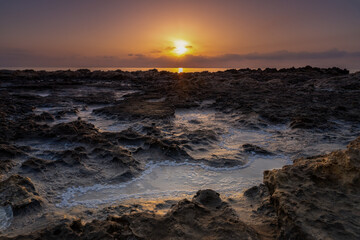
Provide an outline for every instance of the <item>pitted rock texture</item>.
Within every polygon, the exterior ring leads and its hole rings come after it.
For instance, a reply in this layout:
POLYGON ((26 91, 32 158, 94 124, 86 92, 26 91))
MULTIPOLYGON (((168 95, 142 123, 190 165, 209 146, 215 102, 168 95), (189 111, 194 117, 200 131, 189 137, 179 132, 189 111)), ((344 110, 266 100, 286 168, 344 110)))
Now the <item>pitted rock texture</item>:
POLYGON ((293 165, 285 166, 281 169, 268 171, 264 172, 264 182, 269 189, 271 197, 271 201, 275 207, 278 217, 279 227, 279 239, 360 239, 360 137, 349 144, 346 150, 332 152, 331 154, 295 160, 293 165))
POLYGON ((179 239, 218 239, 227 240, 231 239, 244 240, 255 240, 260 239, 258 235, 253 229, 242 222, 231 207, 220 199, 219 194, 211 190, 200 190, 193 199, 192 201, 185 199, 180 201, 172 207, 170 211, 163 216, 146 213, 138 213, 120 216, 110 216, 105 220, 95 220, 92 222, 84 224, 81 220, 77 220, 70 222, 65 222, 55 226, 49 226, 48 228, 35 232, 28 235, 18 236, 14 238, 3 238, 20 240, 31 239, 116 239, 147 239, 152 240, 179 239))

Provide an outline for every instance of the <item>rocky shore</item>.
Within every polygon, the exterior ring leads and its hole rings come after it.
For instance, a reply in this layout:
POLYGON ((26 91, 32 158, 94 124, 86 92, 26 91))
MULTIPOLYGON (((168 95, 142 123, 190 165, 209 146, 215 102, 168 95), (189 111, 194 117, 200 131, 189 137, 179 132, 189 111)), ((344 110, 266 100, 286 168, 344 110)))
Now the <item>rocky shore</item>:
POLYGON ((349 74, 347 70, 335 68, 325 69, 306 67, 305 68, 253 70, 245 69, 213 73, 172 73, 153 70, 144 72, 102 71, 81 70, 48 72, 27 70, 23 71, 0 70, 0 216, 5 221, 0 226, 0 239, 360 239, 360 140, 359 136, 360 122, 360 73, 349 74), (251 158, 268 158, 283 156, 291 158, 293 164, 264 172, 263 184, 253 187, 234 197, 228 197, 209 189, 200 190, 192 198, 161 203, 149 210, 139 205, 102 206, 98 211, 82 208, 77 212, 64 210, 59 194, 77 186, 84 187, 125 183, 142 177, 151 162, 161 163, 170 160, 175 163, 198 164, 209 169, 240 169, 251 164, 251 158), (276 143, 257 144, 241 133, 246 130, 246 134, 270 133, 276 143), (181 118, 181 110, 201 115, 195 119, 181 118), (318 149, 327 149, 348 144, 347 148, 324 154, 318 149), (158 212, 162 205, 167 206, 164 215, 158 212), (201 118, 206 113, 216 118, 201 118), (300 136, 306 136, 307 146, 300 136), (235 145, 239 138, 245 141, 235 145), (224 132, 223 125, 230 129, 224 132))

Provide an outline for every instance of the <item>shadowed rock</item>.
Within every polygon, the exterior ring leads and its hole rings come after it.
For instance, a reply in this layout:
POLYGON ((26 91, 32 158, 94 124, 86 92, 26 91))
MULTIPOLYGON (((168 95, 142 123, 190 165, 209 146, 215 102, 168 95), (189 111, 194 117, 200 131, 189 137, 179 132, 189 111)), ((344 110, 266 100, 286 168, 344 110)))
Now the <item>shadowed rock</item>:
POLYGON ((272 155, 274 154, 265 149, 255 145, 251 144, 245 144, 242 146, 245 152, 258 154, 265 155, 272 155))
POLYGON ((163 216, 145 213, 138 213, 120 216, 110 216, 105 220, 95 220, 92 222, 84 224, 79 220, 63 223, 56 226, 52 226, 34 233, 13 238, 3 238, 6 239, 98 239, 147 239, 152 240, 179 239, 202 239, 227 240, 231 239, 244 240, 255 240, 260 238, 256 232, 250 227, 240 221, 234 210, 226 203, 221 200, 218 193, 211 190, 203 190, 198 192, 192 201, 185 199, 180 201, 172 207, 170 211, 163 216))
POLYGON ((130 99, 125 102, 112 106, 94 110, 95 113, 100 114, 104 114, 110 116, 114 116, 121 120, 135 120, 148 118, 149 119, 167 119, 173 116, 175 112, 174 108, 167 103, 161 102, 147 102, 140 99, 130 99))
POLYGON ((35 188, 35 187, 29 178, 25 178, 19 175, 13 175, 4 181, 0 182, 0 205, 6 205, 10 204, 12 207, 15 216, 19 214, 24 213, 28 211, 33 210, 41 206, 42 200, 35 188))
POLYGON ((293 165, 285 166, 280 170, 265 171, 264 176, 264 182, 269 189, 271 200, 277 212, 279 225, 279 239, 360 239, 360 146, 360 137, 349 144, 347 150, 336 151, 324 156, 308 158, 303 158, 295 160, 293 165))

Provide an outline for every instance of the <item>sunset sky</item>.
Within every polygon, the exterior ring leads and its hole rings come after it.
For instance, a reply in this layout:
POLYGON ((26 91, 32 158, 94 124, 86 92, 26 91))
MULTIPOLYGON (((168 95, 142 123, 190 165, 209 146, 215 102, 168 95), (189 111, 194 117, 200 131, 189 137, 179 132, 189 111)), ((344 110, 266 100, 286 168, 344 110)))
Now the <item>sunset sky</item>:
POLYGON ((319 66, 337 66, 360 70, 360 0, 274 0, 270 1, 260 0, 231 0, 151 1, 134 0, 130 1, 100 0, 64 0, 60 1, 38 0, 0 0, 0 67, 168 67, 283 67, 300 66, 309 64, 319 66))

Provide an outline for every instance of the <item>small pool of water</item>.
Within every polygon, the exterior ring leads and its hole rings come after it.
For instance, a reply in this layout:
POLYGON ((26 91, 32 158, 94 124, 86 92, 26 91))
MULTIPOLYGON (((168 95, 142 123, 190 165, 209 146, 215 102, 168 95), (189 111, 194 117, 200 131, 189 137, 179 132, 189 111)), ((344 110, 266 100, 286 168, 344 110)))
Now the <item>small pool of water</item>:
MULTIPOLYGON (((346 144, 354 138, 358 133, 359 128, 347 123, 339 123, 340 128, 325 132, 321 132, 299 129, 291 129, 286 125, 262 125, 255 122, 257 128, 253 129, 237 124, 234 117, 210 110, 187 110, 176 112, 175 117, 167 126, 159 126, 163 135, 170 139, 185 142, 182 146, 194 160, 190 162, 184 159, 176 162, 171 161, 149 162, 141 176, 124 183, 112 185, 102 184, 84 187, 73 186, 60 195, 57 203, 57 207, 71 207, 79 205, 90 207, 105 204, 112 204, 123 200, 135 198, 150 198, 154 199, 172 196, 192 195, 199 189, 211 188, 223 194, 239 193, 248 188, 262 182, 263 171, 276 168, 280 168, 286 164, 291 164, 293 159, 300 157, 322 154, 338 149, 345 148, 346 144), (252 144, 268 150, 271 154, 265 155, 254 152, 245 152, 242 144, 252 144), (230 165, 217 165, 216 162, 229 159, 233 160, 230 165)), ((258 121, 255 116, 248 121, 258 121)), ((106 121, 98 124, 108 124, 106 121)), ((98 119, 94 119, 95 124, 98 119)))
POLYGON ((157 199, 167 197, 174 197, 186 195, 192 195, 200 189, 212 189, 217 191, 224 195, 230 195, 233 193, 238 193, 254 185, 261 183, 263 170, 282 167, 288 161, 286 157, 280 156, 273 157, 255 156, 251 156, 247 165, 238 166, 226 168, 220 168, 212 167, 199 163, 184 161, 186 162, 177 162, 167 161, 156 163, 150 162, 141 176, 125 183, 113 185, 97 185, 86 187, 74 187, 70 188, 60 196, 61 202, 56 205, 59 207, 73 207, 79 205, 83 205, 89 207, 97 207, 98 205, 110 203, 114 204, 123 200, 137 198, 157 199))

